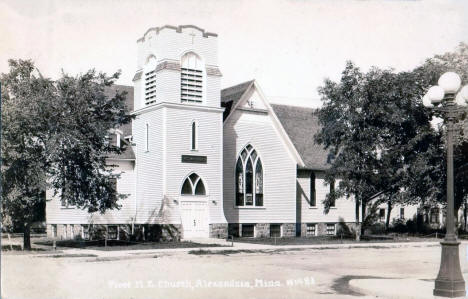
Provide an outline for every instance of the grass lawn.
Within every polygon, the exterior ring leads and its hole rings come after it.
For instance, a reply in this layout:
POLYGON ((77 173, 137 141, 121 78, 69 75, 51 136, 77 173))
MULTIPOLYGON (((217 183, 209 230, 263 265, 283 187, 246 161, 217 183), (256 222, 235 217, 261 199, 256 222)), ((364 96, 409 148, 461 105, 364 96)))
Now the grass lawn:
POLYGON ((391 243, 398 242, 411 242, 432 241, 436 241, 441 239, 431 238, 426 238, 409 236, 399 237, 395 237, 384 235, 380 236, 361 236, 361 241, 357 241, 353 239, 349 238, 345 238, 341 239, 340 236, 328 236, 306 237, 293 237, 271 238, 234 238, 234 242, 250 243, 254 244, 277 245, 308 245, 331 244, 349 244, 385 242, 391 243))
MULTIPOLYGON (((55 242, 57 247, 79 248, 83 248, 96 250, 109 251, 129 250, 152 249, 160 249, 183 248, 190 248, 213 247, 220 247, 223 245, 215 244, 204 244, 200 243, 183 241, 179 242, 136 242, 113 240, 107 240, 107 247, 104 240, 87 241, 81 240, 60 240, 55 242)), ((34 243, 38 245, 49 246, 53 246, 53 240, 45 240, 39 241, 39 240, 34 243)))

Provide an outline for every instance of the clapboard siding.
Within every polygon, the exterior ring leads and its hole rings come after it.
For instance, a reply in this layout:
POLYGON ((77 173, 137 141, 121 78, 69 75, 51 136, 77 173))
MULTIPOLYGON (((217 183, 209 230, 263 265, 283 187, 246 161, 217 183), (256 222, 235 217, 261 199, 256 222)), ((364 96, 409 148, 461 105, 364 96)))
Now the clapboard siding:
POLYGON ((137 116, 133 121, 132 125, 133 135, 133 141, 136 145, 134 149, 137 161, 136 168, 136 173, 137 177, 136 181, 137 209, 137 223, 157 223, 157 217, 163 198, 163 138, 163 113, 162 109, 156 109, 137 116), (146 152, 146 124, 148 124, 149 131, 148 148, 146 152))
POLYGON ((273 125, 271 115, 265 113, 242 110, 236 110, 224 126, 224 209, 227 220, 231 223, 275 223, 294 223, 296 219, 296 164, 289 153, 284 143, 273 125), (235 206, 235 167, 238 154, 249 142, 256 150, 261 158, 264 172, 264 208, 239 208, 235 206))
MULTIPOLYGON (((298 222, 307 223, 329 222, 333 223, 341 221, 348 222, 355 222, 355 201, 351 198, 341 198, 336 200, 335 207, 329 210, 328 214, 324 214, 324 206, 323 202, 330 190, 330 186, 325 183, 324 176, 324 172, 319 171, 315 171, 316 183, 315 187, 316 189, 316 207, 310 207, 310 197, 311 193, 310 176, 310 172, 299 172, 297 179, 297 197, 300 204, 300 213, 298 222)), ((339 181, 337 181, 336 186, 338 185, 339 181)))
MULTIPOLYGON (((390 225, 394 220, 399 219, 400 219, 400 208, 404 208, 404 219, 406 220, 413 219, 416 214, 417 214, 418 206, 416 205, 409 205, 405 206, 401 205, 395 205, 392 209, 390 215, 390 225)), ((379 205, 379 209, 385 209, 385 220, 386 220, 388 209, 388 207, 386 203, 381 203, 383 204, 379 205)))
POLYGON ((46 209, 46 222, 49 224, 85 224, 89 223, 104 224, 102 223, 116 224, 131 223, 135 213, 135 180, 134 165, 133 161, 112 161, 112 163, 118 165, 114 170, 115 173, 121 173, 120 177, 117 181, 117 193, 129 195, 126 198, 119 201, 121 208, 118 210, 109 210, 104 214, 95 213, 91 214, 84 210, 72 207, 68 208, 62 207, 59 196, 53 196, 53 190, 47 190, 46 195, 47 200, 46 209))
MULTIPOLYGON (((195 198, 208 202, 209 212, 209 223, 226 223, 223 213, 222 188, 222 110, 192 110, 185 108, 172 108, 166 107, 166 120, 168 129, 166 140, 167 152, 165 162, 167 166, 166 171, 166 193, 170 202, 179 201, 186 199, 181 194, 181 188, 184 180, 189 174, 193 172, 197 174, 202 178, 208 195, 195 198), (207 163, 181 163, 181 155, 194 155, 207 157, 207 163), (193 121, 196 121, 198 136, 198 145, 197 150, 191 150, 191 126, 193 121)), ((173 213, 172 222, 180 223, 180 213, 173 213)))

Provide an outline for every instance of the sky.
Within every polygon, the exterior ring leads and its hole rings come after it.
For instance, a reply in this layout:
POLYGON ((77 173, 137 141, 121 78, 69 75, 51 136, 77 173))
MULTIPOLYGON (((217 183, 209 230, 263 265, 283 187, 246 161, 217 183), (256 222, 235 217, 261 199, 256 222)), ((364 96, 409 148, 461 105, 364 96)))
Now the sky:
POLYGON ((148 28, 166 25, 181 25, 192 24, 218 34, 219 54, 219 67, 223 74, 222 87, 228 87, 252 79, 256 79, 270 102, 313 107, 319 107, 321 103, 317 88, 322 85, 325 78, 338 80, 347 60, 351 60, 364 70, 372 66, 402 70, 409 70, 420 64, 428 57, 454 50, 461 41, 468 42, 468 0, 305 0, 232 0, 142 1, 120 0, 69 1, 39 0, 35 1, 19 0, 0 0, 0 72, 8 72, 8 58, 32 59, 43 75, 57 79, 63 71, 70 74, 79 74, 93 68, 110 74, 120 69, 123 73, 117 83, 131 86, 136 67, 136 40, 144 34, 148 28))

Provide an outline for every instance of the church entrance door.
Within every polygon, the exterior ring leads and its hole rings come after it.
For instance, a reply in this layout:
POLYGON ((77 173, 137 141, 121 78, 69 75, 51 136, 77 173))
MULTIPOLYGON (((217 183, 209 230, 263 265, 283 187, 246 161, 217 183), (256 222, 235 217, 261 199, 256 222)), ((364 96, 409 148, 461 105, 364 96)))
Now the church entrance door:
POLYGON ((208 210, 207 201, 195 200, 188 200, 184 199, 181 203, 181 210, 180 208, 183 230, 183 234, 184 238, 208 238, 208 210))

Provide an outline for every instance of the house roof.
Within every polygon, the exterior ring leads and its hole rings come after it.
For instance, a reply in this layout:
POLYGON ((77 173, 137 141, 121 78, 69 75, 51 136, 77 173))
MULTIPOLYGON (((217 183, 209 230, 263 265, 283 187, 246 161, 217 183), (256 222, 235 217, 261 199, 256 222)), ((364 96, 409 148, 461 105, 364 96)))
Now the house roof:
POLYGON ((314 135, 319 132, 320 127, 316 113, 317 109, 284 105, 270 104, 282 125, 305 164, 304 169, 325 170, 329 168, 328 159, 328 151, 324 149, 321 145, 317 144, 314 139, 314 135))
POLYGON ((244 82, 234 86, 226 88, 221 91, 221 106, 225 108, 223 116, 223 121, 227 118, 231 112, 233 107, 235 107, 238 102, 242 97, 247 90, 254 84, 254 80, 249 80, 251 81, 244 82))
MULTIPOLYGON (((118 128, 123 132, 120 143, 123 148, 124 148, 123 152, 119 155, 112 153, 109 156, 109 158, 116 159, 135 159, 135 155, 131 146, 131 145, 123 138, 127 136, 132 135, 132 124, 128 123, 118 128)), ((134 95, 133 87, 131 86, 117 85, 113 85, 106 88, 104 92, 107 97, 114 97, 117 92, 126 92, 126 105, 129 112, 133 111, 134 95)))

